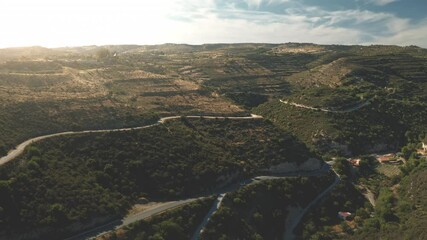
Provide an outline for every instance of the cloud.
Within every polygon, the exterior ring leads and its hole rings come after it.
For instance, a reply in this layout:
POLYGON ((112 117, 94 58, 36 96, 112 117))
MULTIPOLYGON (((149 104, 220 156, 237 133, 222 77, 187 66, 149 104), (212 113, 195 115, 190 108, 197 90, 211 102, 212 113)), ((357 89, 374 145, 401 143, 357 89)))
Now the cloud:
MULTIPOLYGON (((312 42, 326 44, 370 44, 374 43, 401 44, 407 45, 412 42, 425 47, 427 42, 422 42, 422 33, 415 34, 415 30, 405 31, 411 27, 411 19, 400 18, 390 13, 356 9, 333 11, 328 11, 318 7, 298 5, 284 9, 282 13, 275 13, 261 10, 255 7, 247 9, 237 4, 228 4, 219 8, 215 4, 205 8, 199 8, 195 11, 182 12, 176 14, 188 16, 192 20, 192 24, 187 25, 186 29, 195 35, 189 35, 181 34, 183 42, 199 43, 232 42, 267 42, 272 43, 295 42, 312 42), (411 37, 412 33, 420 37, 411 37)), ((273 4, 273 1, 253 0, 252 5, 257 6, 261 4, 273 4)))
POLYGON ((398 0, 366 0, 370 3, 378 6, 384 6, 394 2, 400 1, 398 0))
MULTIPOLYGON (((313 42, 325 44, 337 44, 360 43, 366 38, 366 34, 356 29, 349 29, 342 27, 334 26, 334 24, 315 24, 321 19, 317 16, 310 16, 295 13, 289 14, 277 14, 254 10, 241 9, 232 6, 227 9, 216 9, 204 10, 204 14, 200 15, 197 19, 187 24, 183 22, 186 27, 185 31, 190 33, 184 36, 183 42, 191 41, 192 43, 243 42, 265 42, 272 43, 295 42, 313 42), (191 37, 191 39, 186 39, 186 37, 191 37)), ((185 15, 190 13, 180 13, 185 15)))
POLYGON ((422 47, 427 48, 427 17, 415 25, 404 24, 403 26, 396 26, 399 30, 394 34, 390 36, 384 36, 376 38, 376 43, 387 44, 394 44, 406 46, 413 45, 421 46, 422 47))
POLYGON ((270 5, 283 3, 291 1, 292 0, 244 0, 249 8, 252 9, 259 9, 262 4, 270 5))

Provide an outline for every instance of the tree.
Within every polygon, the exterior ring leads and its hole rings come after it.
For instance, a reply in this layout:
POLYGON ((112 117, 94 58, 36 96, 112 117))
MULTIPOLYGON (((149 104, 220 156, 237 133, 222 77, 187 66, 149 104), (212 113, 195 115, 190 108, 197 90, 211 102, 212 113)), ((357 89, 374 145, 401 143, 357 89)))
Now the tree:
POLYGON ((0 145, 0 156, 3 156, 7 154, 7 152, 6 147, 2 145, 1 147, 0 145))
POLYGON ((109 58, 111 56, 111 52, 106 48, 101 48, 97 50, 96 55, 97 59, 99 60, 103 60, 109 58))
POLYGON ((166 240, 178 240, 182 239, 182 240, 186 239, 183 229, 177 224, 171 221, 162 221, 158 226, 160 233, 161 236, 166 240))
POLYGON ((68 219, 66 215, 66 210, 62 204, 58 204, 58 203, 50 206, 48 212, 49 212, 48 221, 49 222, 54 225, 58 225, 60 226, 68 220, 68 219))

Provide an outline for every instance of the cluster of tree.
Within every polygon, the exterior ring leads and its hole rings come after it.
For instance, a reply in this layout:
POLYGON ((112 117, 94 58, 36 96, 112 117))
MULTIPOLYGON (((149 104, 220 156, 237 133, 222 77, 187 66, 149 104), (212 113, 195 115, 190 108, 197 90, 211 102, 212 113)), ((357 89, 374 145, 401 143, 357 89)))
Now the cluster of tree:
POLYGON ((201 236, 201 239, 281 239, 285 230, 289 230, 284 228, 286 219, 291 208, 299 207, 303 208, 309 204, 315 197, 329 186, 335 180, 333 175, 319 177, 301 177, 271 180, 262 181, 262 182, 248 185, 237 191, 229 194, 224 198, 223 203, 216 213, 212 216, 201 236))
POLYGON ((348 226, 346 222, 338 218, 338 212, 342 211, 347 212, 351 212, 353 215, 346 220, 354 220, 358 225, 365 219, 369 217, 372 208, 369 204, 351 182, 345 179, 343 179, 330 194, 324 199, 326 200, 316 207, 305 216, 298 228, 297 233, 302 239, 325 240, 340 239, 340 234, 334 231, 332 231, 331 226, 340 225, 346 234, 353 234, 353 229, 348 226))
POLYGON ((0 207, 4 210, 0 223, 1 229, 23 232, 35 229, 62 230, 67 226, 76 222, 86 222, 97 217, 119 216, 140 196, 171 199, 209 191, 236 175, 250 175, 258 170, 283 162, 301 162, 312 156, 308 149, 288 134, 282 132, 269 123, 262 120, 250 121, 220 120, 193 120, 182 118, 181 121, 175 121, 138 131, 80 135, 59 137, 42 141, 29 148, 19 162, 16 160, 0 168, 0 178, 5 186, 0 207))
POLYGON ((425 215, 426 207, 426 191, 427 177, 426 179, 427 166, 425 162, 420 164, 408 173, 403 173, 402 180, 400 181, 399 188, 391 188, 392 184, 390 184, 381 189, 375 206, 374 215, 362 222, 363 227, 354 235, 354 239, 376 239, 380 238, 389 239, 423 239, 427 237, 427 231, 423 226, 427 223, 427 219, 425 215))

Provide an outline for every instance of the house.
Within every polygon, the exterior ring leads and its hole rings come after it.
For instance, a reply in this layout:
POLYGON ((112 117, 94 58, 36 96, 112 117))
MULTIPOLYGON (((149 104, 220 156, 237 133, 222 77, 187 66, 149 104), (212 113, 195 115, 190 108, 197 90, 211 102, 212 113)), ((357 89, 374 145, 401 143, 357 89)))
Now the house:
POLYGON ((342 211, 338 212, 338 218, 342 220, 347 220, 347 216, 348 217, 352 215, 350 212, 340 212, 342 211))
POLYGON ((389 154, 379 155, 376 156, 376 158, 379 162, 383 164, 383 163, 387 163, 391 162, 395 160, 395 155, 392 153, 389 154))

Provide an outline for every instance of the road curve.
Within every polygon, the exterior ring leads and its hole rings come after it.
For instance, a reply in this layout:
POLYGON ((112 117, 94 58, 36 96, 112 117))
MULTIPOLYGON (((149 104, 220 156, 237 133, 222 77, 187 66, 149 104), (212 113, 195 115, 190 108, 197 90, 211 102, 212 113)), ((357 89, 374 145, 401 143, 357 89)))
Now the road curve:
POLYGON ((263 175, 244 180, 237 184, 235 184, 219 191, 217 199, 213 204, 210 210, 207 214, 202 222, 198 227, 192 236, 191 240, 199 240, 200 236, 211 217, 220 207, 223 199, 227 193, 234 191, 246 185, 254 184, 261 181, 268 180, 272 180, 293 177, 305 177, 322 176, 327 174, 331 171, 329 165, 325 164, 319 169, 308 171, 288 172, 282 173, 278 173, 267 175, 263 175))
POLYGON ((242 120, 257 119, 261 119, 264 117, 257 115, 251 114, 251 116, 241 117, 228 117, 206 116, 173 116, 161 118, 157 123, 152 124, 138 127, 128 128, 113 129, 95 130, 73 131, 62 132, 46 135, 41 136, 29 139, 20 144, 13 150, 9 151, 7 155, 0 158, 0 166, 8 162, 13 160, 24 152, 25 148, 31 144, 45 139, 59 136, 92 133, 118 132, 129 131, 143 129, 153 127, 171 120, 178 119, 182 117, 196 119, 196 118, 211 119, 221 119, 242 120))
MULTIPOLYGON (((205 196, 202 196, 198 198, 191 198, 172 202, 168 202, 136 214, 112 221, 108 223, 66 239, 67 240, 76 240, 91 239, 97 236, 100 236, 114 230, 155 215, 178 207, 185 204, 192 202, 205 196)), ((191 239, 197 240, 200 238, 200 234, 209 221, 211 217, 220 207, 223 199, 227 193, 232 192, 246 185, 253 184, 260 181, 291 177, 299 176, 297 172, 293 172, 291 173, 287 173, 267 175, 259 176, 226 186, 211 193, 206 194, 206 196, 210 196, 213 194, 217 194, 218 196, 216 200, 202 222, 194 233, 191 239)), ((318 176, 327 174, 331 170, 327 167, 323 167, 317 170, 300 172, 300 176, 318 176)))
POLYGON ((340 178, 336 173, 335 177, 335 181, 312 201, 303 209, 299 212, 297 216, 293 217, 291 220, 286 222, 285 225, 285 231, 283 235, 283 240, 293 240, 296 238, 294 234, 295 229, 298 225, 305 214, 327 194, 333 190, 336 185, 340 182, 340 178))

